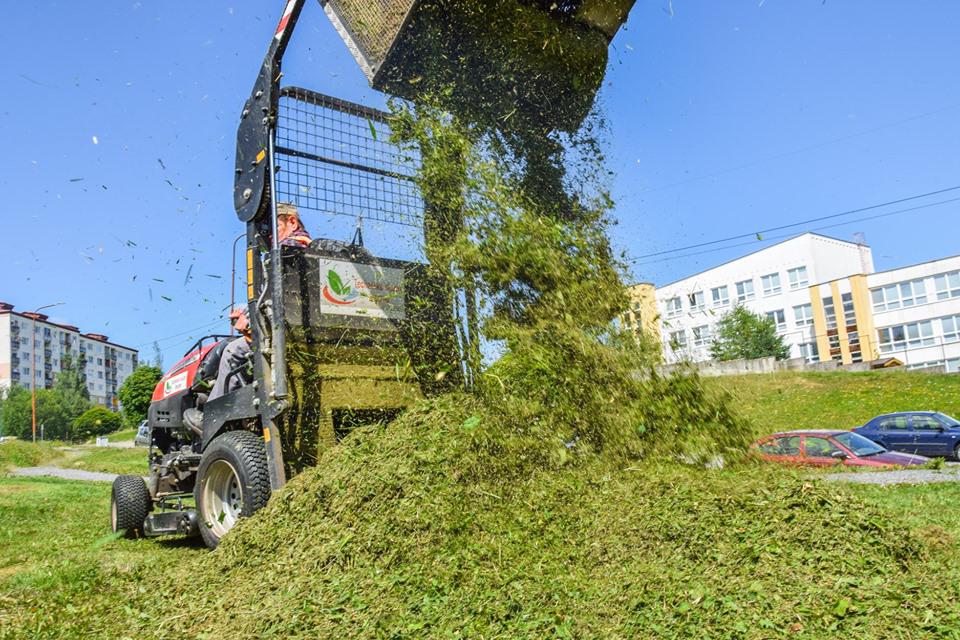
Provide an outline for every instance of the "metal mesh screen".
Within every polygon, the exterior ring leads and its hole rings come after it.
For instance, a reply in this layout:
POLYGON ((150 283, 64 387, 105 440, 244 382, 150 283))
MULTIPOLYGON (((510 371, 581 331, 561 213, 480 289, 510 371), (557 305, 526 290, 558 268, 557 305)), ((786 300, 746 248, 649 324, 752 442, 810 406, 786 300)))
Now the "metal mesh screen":
POLYGON ((351 38, 360 49, 370 66, 377 67, 382 64, 392 44, 400 32, 406 17, 414 3, 414 0, 324 0, 324 4, 333 10, 339 20, 348 31, 351 38))
POLYGON ((276 149, 278 201, 295 203, 298 208, 326 214, 347 216, 357 219, 412 226, 422 226, 424 203, 413 178, 419 159, 416 154, 403 151, 391 142, 386 113, 298 88, 284 88, 281 93, 276 149))

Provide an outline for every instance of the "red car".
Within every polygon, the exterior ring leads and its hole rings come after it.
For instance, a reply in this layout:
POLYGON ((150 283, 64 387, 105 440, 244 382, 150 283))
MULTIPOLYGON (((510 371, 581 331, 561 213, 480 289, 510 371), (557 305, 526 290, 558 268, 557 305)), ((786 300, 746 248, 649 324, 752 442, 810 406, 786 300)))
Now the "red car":
POLYGON ((751 446, 751 450, 765 460, 786 464, 826 467, 841 464, 848 466, 887 468, 922 465, 930 462, 927 457, 889 451, 860 435, 849 431, 835 430, 799 430, 773 434, 760 439, 751 446))

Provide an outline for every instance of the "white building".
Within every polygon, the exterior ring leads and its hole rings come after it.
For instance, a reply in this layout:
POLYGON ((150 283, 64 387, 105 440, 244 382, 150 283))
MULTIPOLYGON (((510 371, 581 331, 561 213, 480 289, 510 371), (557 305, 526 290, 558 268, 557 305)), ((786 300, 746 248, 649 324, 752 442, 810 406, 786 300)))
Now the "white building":
POLYGON ((647 284, 632 287, 633 304, 624 321, 660 339, 667 364, 683 360, 702 361, 710 359, 709 349, 719 320, 737 304, 773 318, 793 357, 802 357, 811 362, 835 361, 845 364, 895 358, 910 368, 944 366, 949 371, 960 371, 960 256, 875 273, 870 247, 808 232, 660 288, 647 284))
POLYGON ((108 337, 100 334, 82 333, 77 327, 50 322, 47 315, 14 311, 14 306, 0 301, 0 390, 15 384, 30 389, 32 377, 36 388, 51 388, 65 358, 70 358, 82 364, 91 401, 118 410, 117 390, 138 365, 138 354, 136 350, 109 342, 108 337))
POLYGON ((720 318, 738 304, 756 313, 773 317, 791 352, 791 357, 817 358, 813 308, 809 291, 810 284, 831 280, 854 273, 868 273, 874 271, 870 247, 810 233, 808 233, 656 289, 656 302, 660 317, 665 359, 669 364, 684 359, 701 361, 710 359, 709 348, 720 318))
POLYGON ((944 365, 949 372, 960 372, 960 256, 948 258, 872 274, 867 278, 870 290, 873 318, 877 333, 877 350, 880 357, 895 357, 912 369, 944 365))

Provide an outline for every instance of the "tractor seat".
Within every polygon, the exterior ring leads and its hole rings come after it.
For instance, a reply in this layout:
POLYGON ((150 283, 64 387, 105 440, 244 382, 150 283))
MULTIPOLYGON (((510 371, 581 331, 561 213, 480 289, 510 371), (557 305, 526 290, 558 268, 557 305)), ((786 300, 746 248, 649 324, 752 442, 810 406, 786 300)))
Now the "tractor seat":
POLYGON ((225 339, 218 342, 203 358, 197 372, 196 381, 208 381, 216 379, 223 353, 230 340, 225 339))

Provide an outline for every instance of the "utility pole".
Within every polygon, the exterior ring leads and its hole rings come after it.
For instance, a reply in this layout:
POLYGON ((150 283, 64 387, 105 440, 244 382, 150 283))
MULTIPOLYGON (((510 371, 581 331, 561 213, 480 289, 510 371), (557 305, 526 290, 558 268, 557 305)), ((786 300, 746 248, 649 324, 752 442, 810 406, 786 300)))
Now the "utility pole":
POLYGON ((65 304, 61 302, 50 304, 39 307, 31 313, 36 314, 31 318, 32 322, 31 329, 31 396, 32 418, 32 442, 36 442, 37 429, 36 418, 36 361, 35 354, 36 332, 36 324, 37 320, 36 316, 41 310, 65 304))

